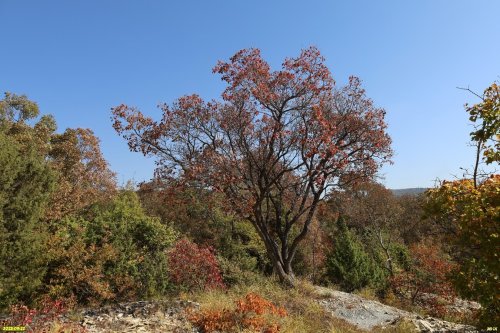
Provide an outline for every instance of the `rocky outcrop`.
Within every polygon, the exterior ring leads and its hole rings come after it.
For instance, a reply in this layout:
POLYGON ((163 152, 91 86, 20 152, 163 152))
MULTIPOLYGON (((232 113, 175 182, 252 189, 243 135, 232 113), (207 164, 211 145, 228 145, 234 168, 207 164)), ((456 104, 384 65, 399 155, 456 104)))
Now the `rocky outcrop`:
POLYGON ((335 317, 342 319, 364 330, 371 331, 376 328, 386 328, 390 326, 396 326, 402 321, 408 322, 412 324, 417 332, 476 332, 475 328, 471 326, 453 323, 431 317, 424 317, 417 314, 392 307, 373 300, 368 300, 359 296, 352 294, 321 287, 316 288, 319 297, 318 302, 335 317))
MULTIPOLYGON (((160 332, 189 333, 199 332, 189 322, 186 317, 186 309, 199 310, 199 304, 189 301, 171 301, 141 302, 122 303, 97 309, 89 309, 82 311, 78 321, 90 333, 133 332, 160 332)), ((403 324, 415 332, 478 332, 474 327, 450 322, 431 317, 426 317, 383 304, 379 302, 366 299, 357 295, 322 287, 315 287, 316 301, 321 305, 332 315, 369 332, 375 329, 382 330, 403 324)), ((457 303, 459 307, 477 307, 468 303, 465 305, 457 303)))

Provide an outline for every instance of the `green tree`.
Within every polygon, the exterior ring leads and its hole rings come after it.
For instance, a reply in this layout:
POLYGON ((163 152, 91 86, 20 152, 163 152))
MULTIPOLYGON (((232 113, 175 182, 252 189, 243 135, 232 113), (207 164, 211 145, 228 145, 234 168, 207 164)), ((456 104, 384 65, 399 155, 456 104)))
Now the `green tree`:
POLYGON ((327 259, 327 266, 328 276, 331 281, 340 285, 341 287, 349 292, 370 285, 374 286, 380 283, 384 279, 384 275, 365 251, 361 243, 356 237, 356 235, 349 230, 341 216, 337 221, 338 234, 334 243, 334 249, 327 259))
POLYGON ((141 206, 137 194, 130 190, 123 190, 109 205, 97 205, 93 211, 95 215, 90 222, 87 232, 87 237, 91 243, 98 244, 108 241, 117 252, 118 256, 105 272, 118 296, 126 296, 129 291, 124 289, 124 284, 128 283, 133 286, 132 291, 142 297, 163 294, 168 290, 167 271, 167 260, 166 251, 174 242, 176 234, 172 228, 161 223, 159 219, 147 216, 141 206))
POLYGON ((29 302, 40 285, 45 271, 44 262, 46 231, 43 224, 39 223, 47 202, 55 184, 55 176, 46 162, 38 153, 35 146, 30 147, 24 147, 13 138, 0 131, 0 308, 4 308, 9 305, 16 302, 29 302))

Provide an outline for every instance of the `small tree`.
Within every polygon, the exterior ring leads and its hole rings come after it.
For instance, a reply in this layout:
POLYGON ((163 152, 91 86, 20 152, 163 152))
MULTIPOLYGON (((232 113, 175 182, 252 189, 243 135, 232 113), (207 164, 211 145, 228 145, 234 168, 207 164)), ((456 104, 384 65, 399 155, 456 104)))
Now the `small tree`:
POLYGON ((285 60, 280 71, 272 71, 257 49, 240 50, 227 62, 219 62, 214 69, 228 85, 222 95, 223 100, 206 102, 196 95, 181 97, 170 106, 166 104, 160 105, 164 115, 159 122, 147 117, 136 109, 123 104, 113 109, 114 129, 127 140, 131 150, 157 157, 158 167, 156 173, 158 177, 180 179, 224 194, 228 208, 241 218, 250 221, 263 241, 275 271, 283 282, 294 284, 292 263, 300 243, 305 239, 317 207, 333 187, 341 187, 358 180, 372 178, 381 163, 391 157, 390 140, 385 131, 384 110, 375 107, 362 88, 359 79, 351 77, 347 86, 340 89, 334 89, 334 81, 318 50, 310 48, 303 51, 299 57, 285 60))
POLYGON ((479 179, 478 166, 482 152, 485 163, 498 166, 500 159, 500 87, 495 83, 486 89, 481 102, 472 106, 466 105, 466 109, 470 116, 470 120, 475 124, 479 124, 471 134, 471 140, 477 144, 474 172, 471 179, 463 179, 450 182, 445 180, 439 188, 428 191, 427 196, 426 211, 427 215, 436 219, 440 223, 448 223, 451 227, 452 233, 448 235, 450 243, 455 245, 459 253, 457 260, 459 265, 453 277, 457 289, 461 295, 479 301, 483 307, 482 325, 496 325, 500 320, 500 300, 497 293, 500 288, 500 273, 498 257, 500 250, 500 175, 494 174, 485 179, 479 179))
POLYGON ((500 285, 498 255, 500 248, 500 241, 498 236, 500 232, 500 175, 494 175, 475 188, 473 180, 467 179, 443 183, 440 188, 432 190, 428 193, 428 203, 427 210, 429 215, 438 217, 445 216, 456 226, 456 235, 449 238, 450 242, 456 245, 459 252, 458 260, 459 264, 453 277, 457 289, 462 296, 479 301, 483 306, 483 324, 494 324, 500 320, 500 302, 498 296, 500 285))
POLYGON ((470 134, 476 149, 474 164, 473 176, 474 187, 477 187, 479 183, 479 167, 481 160, 481 156, 486 164, 500 163, 500 86, 495 82, 484 91, 482 96, 473 92, 469 89, 465 89, 481 99, 481 102, 473 105, 465 104, 465 108, 469 115, 469 120, 473 122, 474 130, 470 134))
POLYGON ((354 290, 362 288, 366 286, 375 284, 383 278, 383 274, 378 270, 373 261, 364 250, 362 245, 353 233, 349 230, 342 217, 337 220, 338 233, 334 246, 333 251, 327 259, 327 267, 329 279, 333 282, 338 284, 344 289, 350 292, 354 290))
POLYGON ((372 257, 378 257, 374 253, 383 252, 384 260, 383 266, 389 275, 394 275, 394 269, 392 248, 399 238, 399 230, 397 230, 397 223, 402 210, 393 194, 381 184, 371 182, 356 184, 349 189, 338 195, 338 205, 340 210, 343 215, 349 217, 349 225, 354 227, 360 235, 365 233, 365 248, 370 248, 366 243, 371 243, 375 245, 371 247, 372 257))
POLYGON ((40 222, 43 212, 55 183, 55 178, 48 165, 37 153, 35 146, 25 152, 23 147, 10 136, 6 135, 0 129, 0 310, 16 302, 29 302, 41 284, 45 270, 45 259, 47 234, 46 229, 40 222))

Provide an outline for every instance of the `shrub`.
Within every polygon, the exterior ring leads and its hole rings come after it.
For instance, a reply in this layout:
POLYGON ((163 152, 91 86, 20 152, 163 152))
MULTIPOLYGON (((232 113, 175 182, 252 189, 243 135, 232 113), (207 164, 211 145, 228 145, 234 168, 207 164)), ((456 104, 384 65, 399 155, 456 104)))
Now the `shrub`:
POLYGON ((1 326, 24 326, 28 332, 41 333, 58 332, 62 333, 63 332, 82 333, 86 332, 85 328, 78 324, 74 323, 64 322, 61 320, 61 316, 67 313, 71 305, 72 304, 61 300, 53 300, 49 298, 44 298, 36 309, 23 305, 12 305, 10 308, 10 314, 7 320, 1 322, 1 326))
POLYGON ((456 294, 449 276, 455 266, 453 263, 446 259, 440 249, 437 245, 421 242, 410 247, 411 261, 407 269, 400 272, 391 278, 391 284, 394 290, 399 294, 410 298, 413 304, 417 301, 424 302, 427 308, 429 308, 432 314, 438 316, 442 316, 446 314, 446 306, 456 294), (440 297, 423 297, 426 292, 440 297))
POLYGON ((62 299, 69 299, 74 298, 79 304, 98 304, 115 296, 104 274, 106 266, 117 258, 117 251, 109 244, 90 244, 86 241, 85 234, 89 222, 81 218, 72 218, 66 217, 58 223, 57 232, 51 235, 50 242, 51 246, 48 252, 49 260, 49 267, 45 278, 45 282, 48 288, 48 294, 52 297, 62 299))
POLYGON ((118 300, 153 297, 165 294, 168 290, 167 250, 175 239, 175 233, 171 228, 160 223, 159 219, 152 218, 144 214, 136 194, 131 191, 122 191, 111 203, 95 205, 85 218, 79 217, 68 217, 60 221, 51 240, 51 259, 46 280, 51 295, 58 297, 75 297, 80 304, 101 303, 111 299, 118 300))
POLYGON ((225 288, 218 263, 214 254, 213 248, 209 247, 205 248, 201 248, 187 239, 180 239, 168 253, 169 274, 171 281, 180 288, 189 290, 200 289, 225 288))
POLYGON ((453 282, 461 296, 478 301, 483 306, 480 322, 481 327, 494 326, 500 321, 500 299, 497 294, 500 287, 498 256, 500 245, 499 229, 500 223, 500 175, 495 174, 476 186, 473 180, 465 179, 449 182, 443 182, 439 188, 431 190, 427 194, 426 212, 440 223, 450 227, 454 232, 447 240, 449 244, 455 246, 458 265, 454 271, 453 282))
POLYGON ((276 323, 276 317, 284 317, 288 315, 286 311, 283 307, 278 307, 255 293, 250 293, 236 302, 236 308, 233 310, 224 309, 220 310, 207 310, 189 314, 189 320, 201 329, 204 333, 217 332, 239 332, 246 329, 268 333, 280 332, 280 325, 276 323))
POLYGON ((344 289, 350 292, 371 285, 378 285, 384 278, 383 274, 364 250, 362 245, 353 233, 347 227, 342 218, 339 218, 337 223, 339 234, 335 241, 334 249, 327 259, 327 273, 329 278, 333 283, 337 283, 344 289))

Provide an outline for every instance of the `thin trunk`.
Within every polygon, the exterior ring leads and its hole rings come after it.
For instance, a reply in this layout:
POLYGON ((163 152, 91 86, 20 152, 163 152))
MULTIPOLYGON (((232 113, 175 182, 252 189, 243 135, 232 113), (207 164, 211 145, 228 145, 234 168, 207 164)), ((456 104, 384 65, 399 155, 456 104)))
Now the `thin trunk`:
POLYGON ((480 161, 480 157, 482 142, 482 140, 481 140, 477 142, 477 146, 475 160, 473 175, 473 181, 474 187, 476 190, 477 186, 477 182, 478 170, 480 161))
POLYGON ((388 270, 391 277, 394 276, 394 272, 393 268, 392 257, 389 250, 388 246, 385 246, 383 241, 383 237, 381 231, 378 232, 378 237, 379 243, 384 251, 387 259, 387 265, 386 269, 388 270))

